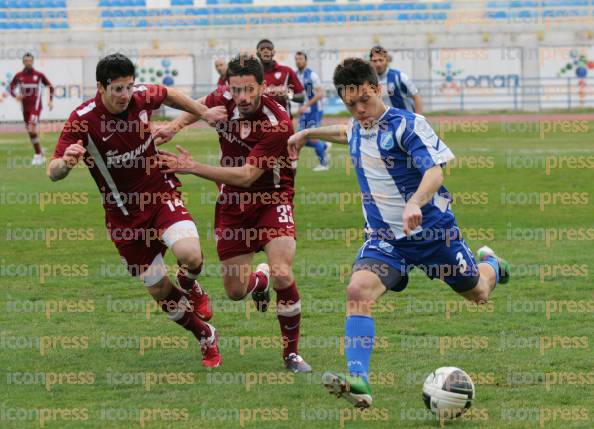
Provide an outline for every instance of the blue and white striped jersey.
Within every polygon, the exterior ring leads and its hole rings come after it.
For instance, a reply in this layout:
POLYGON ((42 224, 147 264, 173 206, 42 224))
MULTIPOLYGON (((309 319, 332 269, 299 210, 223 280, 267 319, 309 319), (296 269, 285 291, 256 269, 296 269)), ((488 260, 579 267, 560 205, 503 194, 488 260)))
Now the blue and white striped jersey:
MULTIPOLYGON (((296 71, 297 76, 301 82, 305 89, 305 96, 308 101, 312 99, 315 95, 315 88, 322 87, 322 83, 320 78, 317 73, 316 73, 309 68, 305 68, 303 72, 298 69, 296 71)), ((322 100, 318 100, 315 104, 307 109, 306 113, 315 113, 323 111, 323 105, 322 100)))
MULTIPOLYGON (((349 124, 347 134, 350 156, 356 172, 362 195, 362 205, 368 238, 392 241, 404 238, 402 216, 406 202, 417 190, 425 171, 436 165, 441 165, 454 158, 453 153, 439 138, 423 116, 399 109, 388 107, 374 128, 365 129, 353 118, 349 124)), ((422 207, 423 220, 421 226, 414 230, 414 234, 429 229, 440 221, 454 221, 454 216, 449 207, 451 199, 447 189, 442 186, 429 203, 422 207)))

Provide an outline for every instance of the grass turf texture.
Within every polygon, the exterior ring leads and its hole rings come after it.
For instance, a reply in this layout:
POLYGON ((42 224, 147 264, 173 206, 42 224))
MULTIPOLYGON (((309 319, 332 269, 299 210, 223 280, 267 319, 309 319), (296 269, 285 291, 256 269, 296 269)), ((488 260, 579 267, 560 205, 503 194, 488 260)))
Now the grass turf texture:
MULTIPOLYGON (((0 166, 2 178, 1 240, 0 347, 0 427, 5 428, 127 428, 222 428, 379 427, 433 428, 438 425, 421 402, 421 385, 427 373, 440 366, 459 366, 472 375, 478 395, 468 415, 446 426, 464 428, 591 428, 594 421, 592 361, 592 238, 543 241, 540 229, 558 231, 592 227, 592 169, 566 167, 545 171, 545 158, 551 156, 593 157, 594 123, 590 123, 586 133, 549 133, 542 140, 537 129, 527 127, 520 133, 491 123, 486 132, 451 132, 443 137, 458 157, 458 164, 447 170, 446 185, 455 197, 454 212, 473 251, 486 243, 512 262, 512 283, 494 290, 491 303, 481 309, 467 305, 445 285, 414 272, 406 292, 384 296, 376 311, 376 349, 372 358, 374 408, 362 414, 328 395, 319 383, 323 370, 345 370, 341 343, 344 321, 344 298, 350 265, 357 250, 362 219, 355 177, 346 160, 346 148, 334 146, 331 172, 314 174, 315 152, 305 147, 296 181, 295 216, 299 234, 295 270, 303 307, 301 352, 315 370, 314 374, 295 376, 283 371, 276 313, 257 314, 245 308, 252 302, 230 302, 223 293, 212 234, 214 184, 194 177, 182 177, 188 207, 197 222, 207 265, 200 281, 215 303, 214 323, 220 333, 224 367, 209 372, 200 365, 200 353, 193 336, 171 322, 153 306, 147 318, 145 303, 152 303, 143 286, 125 274, 114 246, 106 236, 98 192, 86 168, 77 168, 62 182, 51 184, 42 168, 28 167, 31 151, 25 135, 0 135, 0 166), (560 201, 540 206, 533 193, 574 193, 586 193, 570 204, 560 201), (587 303, 589 307, 579 309, 555 311, 562 301, 587 303), (83 203, 66 202, 58 193, 78 193, 83 203), (579 376, 571 382, 554 383, 559 372, 579 376), (48 193, 53 201, 38 202, 39 193, 48 193), (25 240, 8 240, 16 234, 28 234, 25 240), (38 272, 49 269, 42 282, 38 272), (61 239, 49 240, 57 232, 61 239)), ((179 135, 176 140, 200 159, 216 159, 219 150, 212 131, 195 131, 179 135)), ((57 135, 45 134, 42 146, 52 150, 57 135)), ((175 264, 170 253, 165 261, 175 264)))

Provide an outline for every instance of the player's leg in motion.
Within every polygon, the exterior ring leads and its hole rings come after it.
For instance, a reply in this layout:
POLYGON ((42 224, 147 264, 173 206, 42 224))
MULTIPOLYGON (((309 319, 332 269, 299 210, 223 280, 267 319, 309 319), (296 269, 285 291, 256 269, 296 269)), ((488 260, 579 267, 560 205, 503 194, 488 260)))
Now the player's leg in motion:
POLYGON ((296 245, 294 237, 285 236, 274 238, 265 245, 264 249, 267 255, 270 267, 270 275, 273 287, 277 296, 276 310, 283 341, 283 356, 286 368, 295 372, 310 372, 311 368, 298 353, 298 345, 300 333, 301 310, 300 297, 292 269, 292 265, 295 254, 296 245))
POLYGON ((194 222, 186 220, 174 224, 164 231, 162 239, 177 259, 180 268, 176 275, 177 282, 182 289, 186 292, 191 303, 195 314, 204 321, 209 321, 212 317, 212 310, 207 293, 202 289, 197 280, 199 275, 202 270, 203 258, 197 231, 194 222))
POLYGON ((355 264, 354 271, 347 289, 347 315, 345 325, 345 356, 348 369, 348 375, 329 372, 323 374, 323 383, 330 393, 347 400, 359 408, 365 408, 370 406, 372 402, 371 390, 368 380, 369 365, 374 343, 375 329, 371 308, 374 303, 387 291, 386 283, 400 284, 402 278, 400 272, 378 260, 364 259, 355 264), (376 273, 386 273, 385 278, 381 279, 376 273))
POLYGON ((167 314, 168 318, 192 333, 196 337, 199 342, 203 356, 203 365, 210 367, 216 367, 220 365, 221 357, 218 350, 216 334, 213 326, 203 321, 192 311, 191 306, 185 293, 174 285, 166 274, 167 270, 160 253, 148 268, 141 274, 141 278, 148 289, 149 294, 159 303, 163 311, 167 314))
POLYGON ((43 152, 39 142, 38 121, 37 119, 38 117, 36 113, 31 113, 33 114, 28 114, 27 123, 27 131, 32 145, 34 150, 34 156, 32 161, 32 165, 41 165, 44 163, 43 152))
POLYGON ((478 281, 472 289, 459 292, 463 297, 478 304, 483 304, 487 303, 492 292, 498 283, 506 284, 509 280, 510 274, 509 262, 497 256, 493 250, 487 246, 483 246, 478 250, 477 254, 479 261, 478 265, 479 275, 478 281))
POLYGON ((269 276, 270 276, 268 264, 261 264, 252 272, 251 264, 255 253, 252 252, 232 257, 221 261, 221 272, 223 283, 227 296, 231 299, 236 301, 243 300, 248 294, 252 294, 254 300, 259 311, 266 311, 268 306, 269 298, 269 276))

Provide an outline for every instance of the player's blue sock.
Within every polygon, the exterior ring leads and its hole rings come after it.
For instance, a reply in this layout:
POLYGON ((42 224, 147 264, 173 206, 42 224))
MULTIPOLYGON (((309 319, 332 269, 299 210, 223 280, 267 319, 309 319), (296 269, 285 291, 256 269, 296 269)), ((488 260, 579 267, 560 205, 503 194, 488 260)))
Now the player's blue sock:
POLYGON ((496 283, 499 283, 500 279, 499 264, 497 259, 493 256, 489 256, 479 262, 483 262, 489 264, 494 270, 496 274, 496 283))
POLYGON ((374 318, 367 316, 355 315, 347 317, 345 325, 345 355, 349 372, 352 375, 357 375, 362 377, 368 381, 368 374, 369 364, 374 342, 374 318))
POLYGON ((320 162, 320 164, 324 166, 327 165, 326 151, 327 147, 326 143, 322 142, 319 140, 314 140, 316 141, 309 140, 306 144, 306 146, 314 148, 317 156, 320 162))

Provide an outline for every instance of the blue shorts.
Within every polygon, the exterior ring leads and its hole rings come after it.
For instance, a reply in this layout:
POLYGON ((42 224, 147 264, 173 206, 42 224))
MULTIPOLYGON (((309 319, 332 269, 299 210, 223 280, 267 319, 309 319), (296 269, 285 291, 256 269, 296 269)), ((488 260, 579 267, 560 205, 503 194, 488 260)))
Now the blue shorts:
POLYGON ((365 242, 358 252, 354 265, 363 259, 370 260, 366 258, 378 260, 399 271, 402 277, 400 282, 401 288, 396 287, 391 290, 402 291, 408 282, 408 273, 415 267, 421 269, 431 279, 439 278, 457 292, 465 292, 472 289, 478 281, 479 273, 476 261, 470 249, 462 237, 458 227, 455 223, 446 228, 436 228, 425 230, 413 236, 395 241, 384 241, 380 239, 370 239, 365 242))
POLYGON ((319 112, 307 113, 301 115, 300 120, 300 130, 311 128, 320 127, 323 115, 323 111, 317 111, 319 112))

